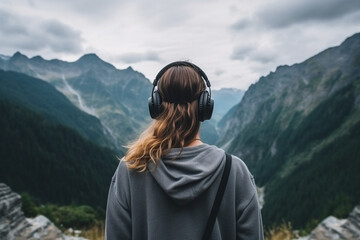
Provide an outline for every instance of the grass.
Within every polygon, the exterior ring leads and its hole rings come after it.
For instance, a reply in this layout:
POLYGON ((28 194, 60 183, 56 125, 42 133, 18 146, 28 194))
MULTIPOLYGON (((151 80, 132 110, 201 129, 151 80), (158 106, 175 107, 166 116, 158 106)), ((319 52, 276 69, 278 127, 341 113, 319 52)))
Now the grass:
POLYGON ((274 227, 271 229, 265 232, 265 240, 291 240, 295 238, 296 237, 292 229, 291 223, 282 223, 281 225, 274 227))
MULTIPOLYGON (((79 237, 82 237, 91 240, 104 240, 105 232, 105 228, 104 223, 96 223, 98 224, 94 224, 92 227, 84 229, 81 229, 81 234, 80 232, 79 237)), ((65 234, 71 236, 75 236, 74 232, 69 232, 71 231, 68 230, 64 231, 65 234)))
POLYGON ((100 225, 95 225, 91 228, 83 231, 83 232, 82 236, 87 239, 92 240, 104 240, 105 228, 104 224, 98 224, 100 225))
MULTIPOLYGON (((291 224, 292 223, 284 223, 280 225, 275 227, 265 232, 265 240, 291 240, 295 238, 296 238, 296 236, 293 231, 291 224)), ((83 237, 90 240, 104 240, 105 229, 104 228, 104 223, 98 223, 87 229, 82 229, 81 232, 80 237, 83 237)), ((65 231, 65 234, 69 235, 73 235, 75 234, 71 234, 67 231, 65 231)))

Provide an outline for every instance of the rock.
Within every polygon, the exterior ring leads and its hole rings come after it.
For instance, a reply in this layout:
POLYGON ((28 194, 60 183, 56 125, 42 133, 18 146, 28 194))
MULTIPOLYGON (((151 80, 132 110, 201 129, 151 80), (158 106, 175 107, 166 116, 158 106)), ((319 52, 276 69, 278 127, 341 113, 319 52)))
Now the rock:
POLYGON ((313 230, 309 236, 302 239, 313 240, 336 240, 356 240, 360 239, 360 204, 353 209, 348 218, 349 219, 337 219, 336 217, 330 216, 325 219, 313 230))
POLYGON ((21 198, 19 194, 12 192, 10 188, 4 183, 0 183, 0 239, 5 240, 15 239, 18 235, 17 233, 30 226, 29 222, 26 219, 21 209, 21 198))
POLYGON ((40 215, 34 218, 25 218, 24 214, 21 210, 21 196, 13 191, 4 183, 0 183, 0 239, 3 240, 86 240, 85 238, 79 237, 68 236, 63 234, 49 219, 44 216, 40 215))
POLYGON ((65 239, 61 231, 48 219, 44 216, 40 215, 32 219, 27 219, 30 225, 22 231, 21 230, 21 235, 16 239, 20 240, 31 239, 54 240, 63 240, 65 239))

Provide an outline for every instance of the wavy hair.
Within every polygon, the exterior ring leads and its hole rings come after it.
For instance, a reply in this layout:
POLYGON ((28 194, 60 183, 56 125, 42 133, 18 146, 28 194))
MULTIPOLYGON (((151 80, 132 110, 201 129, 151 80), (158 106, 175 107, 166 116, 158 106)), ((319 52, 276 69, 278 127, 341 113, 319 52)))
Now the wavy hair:
POLYGON ((171 148, 181 148, 181 150, 195 139, 200 127, 200 122, 198 116, 198 99, 200 95, 206 88, 204 81, 196 70, 188 66, 173 66, 166 71, 159 80, 158 85, 158 90, 162 100, 162 112, 150 126, 142 133, 138 139, 127 147, 128 149, 124 159, 129 169, 136 170, 143 173, 147 168, 149 161, 152 161, 156 166, 160 158, 168 154, 171 148))

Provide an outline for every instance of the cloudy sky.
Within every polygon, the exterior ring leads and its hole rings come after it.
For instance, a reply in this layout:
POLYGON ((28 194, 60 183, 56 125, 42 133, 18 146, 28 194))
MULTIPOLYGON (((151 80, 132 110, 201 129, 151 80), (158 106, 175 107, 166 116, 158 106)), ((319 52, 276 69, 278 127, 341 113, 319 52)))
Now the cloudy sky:
POLYGON ((162 67, 171 61, 188 60, 200 66, 207 74, 214 88, 231 87, 246 89, 261 76, 265 76, 279 65, 289 65, 303 61, 329 47, 338 45, 348 37, 360 31, 360 0, 202 0, 104 0, 100 1, 90 0, 0 0, 0 54, 12 56, 17 50, 30 57, 40 55, 46 59, 56 58, 73 62, 86 53, 96 53, 99 57, 121 69, 131 66, 151 80, 162 67))

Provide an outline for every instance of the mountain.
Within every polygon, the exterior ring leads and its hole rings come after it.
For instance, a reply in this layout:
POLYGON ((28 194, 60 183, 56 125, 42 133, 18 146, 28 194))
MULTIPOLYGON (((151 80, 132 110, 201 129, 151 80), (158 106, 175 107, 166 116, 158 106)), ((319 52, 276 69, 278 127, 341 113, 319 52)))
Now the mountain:
POLYGON ((57 60, 44 60, 41 56, 37 56, 30 58, 18 52, 8 59, 4 58, 0 58, 0 69, 20 72, 49 82, 70 99, 70 101, 83 111, 98 118, 105 129, 110 133, 112 143, 120 149, 138 134, 149 123, 150 119, 148 112, 147 101, 151 91, 151 83, 140 73, 135 71, 130 67, 126 69, 122 70, 117 69, 112 65, 102 60, 96 54, 87 54, 83 56, 75 62, 68 62, 57 60))
POLYGON ((111 136, 102 125, 100 121, 95 117, 80 110, 69 101, 66 97, 50 84, 41 80, 20 73, 0 70, 0 99, 4 99, 26 107, 40 114, 49 120, 57 122, 63 125, 74 129, 84 137, 100 145, 115 148, 112 142, 109 140, 111 136))
POLYGON ((205 121, 201 123, 200 128, 200 135, 202 142, 206 142, 204 143, 215 145, 219 137, 219 134, 215 124, 212 120, 208 121, 205 121))
POLYGON ((212 120, 215 120, 216 123, 221 120, 228 111, 234 106, 241 101, 242 98, 245 92, 244 90, 232 88, 221 88, 223 89, 216 90, 212 90, 212 99, 213 97, 215 103, 214 108, 213 117, 212 115, 212 120))
POLYGON ((290 66, 281 66, 249 87, 242 100, 217 125, 224 130, 219 139, 218 144, 224 147, 230 152, 241 157, 247 164, 256 179, 257 184, 265 187, 265 204, 262 210, 264 223, 268 225, 290 220, 295 228, 302 228, 309 224, 314 224, 329 215, 343 218, 360 200, 360 149, 360 34, 358 33, 347 39, 339 46, 328 49, 301 63, 290 66))
POLYGON ((5 182, 15 190, 19 192, 27 192, 41 203, 50 203, 62 205, 79 204, 86 204, 96 207, 105 208, 108 188, 112 176, 117 166, 118 162, 113 151, 99 146, 79 135, 76 131, 25 107, 16 102, 0 99, 0 124, 1 128, 0 135, 0 182, 5 182))
POLYGON ((209 121, 205 121, 205 122, 201 124, 200 133, 202 141, 211 144, 216 144, 219 137, 219 131, 217 127, 218 121, 234 106, 241 101, 244 94, 243 90, 232 88, 223 88, 219 90, 211 90, 212 99, 214 100, 214 108, 212 117, 209 121))
POLYGON ((0 54, 0 59, 5 60, 7 60, 11 57, 4 55, 0 54))

